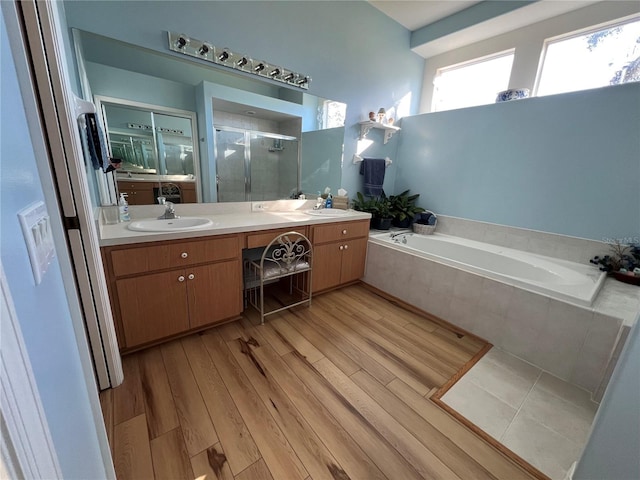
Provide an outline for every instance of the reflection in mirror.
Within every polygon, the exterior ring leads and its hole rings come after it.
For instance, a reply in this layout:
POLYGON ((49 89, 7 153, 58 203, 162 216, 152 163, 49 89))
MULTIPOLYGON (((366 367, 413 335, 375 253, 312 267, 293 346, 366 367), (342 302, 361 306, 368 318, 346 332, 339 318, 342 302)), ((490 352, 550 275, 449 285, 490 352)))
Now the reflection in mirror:
MULTIPOLYGON (((215 135, 214 126, 238 126, 218 121, 216 107, 209 102, 228 98, 211 98, 201 101, 203 84, 235 89, 243 94, 240 100, 243 109, 256 111, 255 119, 262 115, 258 103, 250 101, 249 97, 288 102, 299 110, 297 132, 260 127, 247 129, 297 138, 298 168, 294 171, 289 160, 282 164, 289 166, 278 169, 278 175, 295 173, 297 183, 284 182, 272 191, 276 198, 287 198, 296 188, 312 195, 328 186, 335 192, 341 184, 342 147, 344 139, 344 119, 347 105, 272 84, 268 81, 260 81, 167 53, 146 49, 106 37, 75 30, 73 39, 83 47, 75 50, 86 72, 88 90, 94 96, 127 98, 139 106, 141 101, 152 105, 152 118, 126 122, 152 126, 151 130, 127 128, 114 133, 113 140, 119 155, 130 154, 125 180, 133 189, 131 180, 142 175, 170 176, 194 174, 201 190, 197 197, 215 201, 218 178, 225 175, 233 182, 245 188, 248 171, 254 196, 266 195, 267 187, 260 184, 262 168, 267 168, 276 156, 283 157, 275 151, 269 153, 263 162, 255 162, 252 175, 250 163, 237 170, 237 177, 219 165, 215 158, 218 148, 215 138, 193 143, 193 152, 189 152, 184 143, 168 138, 173 136, 163 131, 158 131, 158 127, 188 131, 188 127, 165 126, 160 119, 167 107, 196 112, 201 124, 199 134, 192 123, 192 136, 215 135), (190 154, 193 161, 192 173, 181 157, 190 154), (325 135, 314 136, 312 132, 327 128, 334 131, 325 135), (157 154, 163 150, 166 157, 157 154), (207 177, 200 178, 200 171, 207 177), (311 145, 306 147, 307 138, 311 145)), ((139 194, 138 199, 153 202, 155 197, 152 191, 144 195, 139 194)), ((246 191, 234 187, 233 192, 243 192, 246 200, 246 191)), ((273 147, 273 139, 261 139, 269 144, 273 147)), ((220 194, 219 201, 226 201, 225 196, 220 194)), ((296 149, 287 147, 283 151, 290 152, 296 149)), ((175 180, 161 177, 163 182, 175 180)))
POLYGON ((296 197, 299 190, 298 173, 298 138, 288 136, 222 126, 217 126, 216 131, 216 171, 217 197, 219 202, 242 201, 262 201, 296 197))
POLYGON ((309 196, 322 192, 328 186, 335 195, 340 187, 341 181, 343 154, 343 142, 345 131, 344 126, 302 133, 302 141, 301 156, 305 159, 301 167, 301 190, 309 196))
POLYGON ((127 193, 129 204, 136 205, 158 203, 157 197, 172 194, 173 203, 189 203, 196 202, 198 198, 197 165, 194 161, 194 150, 198 152, 191 133, 195 131, 195 113, 107 97, 95 96, 96 103, 102 114, 111 157, 121 160, 117 173, 117 182, 119 193, 127 193))

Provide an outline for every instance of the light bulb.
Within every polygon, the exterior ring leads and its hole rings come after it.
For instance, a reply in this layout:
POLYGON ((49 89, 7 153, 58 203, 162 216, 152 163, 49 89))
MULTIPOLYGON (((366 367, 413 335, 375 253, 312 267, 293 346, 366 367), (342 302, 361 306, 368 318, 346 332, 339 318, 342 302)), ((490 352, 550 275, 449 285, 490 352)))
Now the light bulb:
POLYGON ((182 34, 176 39, 175 44, 176 48, 181 49, 185 48, 190 42, 190 41, 189 37, 183 34, 182 34))

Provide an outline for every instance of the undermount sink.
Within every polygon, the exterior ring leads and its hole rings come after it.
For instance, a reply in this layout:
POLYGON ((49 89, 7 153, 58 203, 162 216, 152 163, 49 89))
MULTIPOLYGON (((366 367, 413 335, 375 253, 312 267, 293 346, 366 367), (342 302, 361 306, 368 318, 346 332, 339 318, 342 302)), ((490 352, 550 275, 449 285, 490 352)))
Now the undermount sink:
POLYGON ((134 231, 159 232, 181 231, 185 231, 201 229, 208 227, 214 226, 214 222, 210 219, 198 217, 179 217, 181 218, 169 219, 149 219, 134 221, 129 224, 127 228, 134 231))
POLYGON ((339 217, 351 214, 348 210, 337 209, 331 208, 322 208, 324 209, 313 210, 309 210, 305 212, 309 215, 323 216, 328 217, 339 217))

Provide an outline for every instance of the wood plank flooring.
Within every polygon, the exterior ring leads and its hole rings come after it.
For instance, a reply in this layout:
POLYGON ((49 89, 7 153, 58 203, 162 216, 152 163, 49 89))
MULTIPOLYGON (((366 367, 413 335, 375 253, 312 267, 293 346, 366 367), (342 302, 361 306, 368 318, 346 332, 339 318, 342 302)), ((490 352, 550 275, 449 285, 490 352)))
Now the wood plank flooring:
POLYGON ((323 480, 428 479, 528 479, 532 476, 437 405, 429 397, 458 373, 487 344, 475 338, 458 335, 422 316, 399 307, 359 284, 314 297, 311 308, 300 307, 268 317, 265 326, 259 326, 259 315, 249 308, 241 320, 124 357, 125 382, 120 387, 100 393, 102 406, 118 478, 125 479, 323 480))

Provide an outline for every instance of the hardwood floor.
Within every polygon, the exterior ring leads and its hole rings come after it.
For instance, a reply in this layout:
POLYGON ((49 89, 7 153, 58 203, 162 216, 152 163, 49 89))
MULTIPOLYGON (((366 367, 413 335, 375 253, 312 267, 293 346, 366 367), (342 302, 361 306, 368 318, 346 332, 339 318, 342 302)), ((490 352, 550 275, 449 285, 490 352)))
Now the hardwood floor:
POLYGON ((264 326, 259 326, 259 315, 249 308, 242 320, 123 357, 125 380, 121 386, 101 393, 101 401, 118 479, 195 479, 255 480, 492 479, 516 480, 534 477, 435 404, 429 397, 458 373, 486 344, 472 337, 459 336, 428 319, 397 306, 359 284, 315 297, 311 308, 300 307, 268 317, 264 326))

